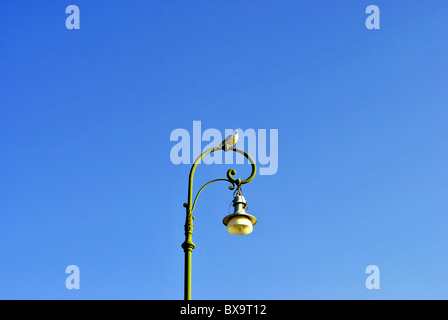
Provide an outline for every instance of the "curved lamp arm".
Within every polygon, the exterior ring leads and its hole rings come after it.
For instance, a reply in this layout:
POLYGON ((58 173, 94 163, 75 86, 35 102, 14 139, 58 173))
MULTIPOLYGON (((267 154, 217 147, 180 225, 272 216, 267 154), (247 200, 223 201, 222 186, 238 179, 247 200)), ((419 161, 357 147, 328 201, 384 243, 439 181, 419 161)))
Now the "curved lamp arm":
POLYGON ((191 211, 194 211, 197 200, 199 195, 206 186, 214 182, 221 181, 226 181, 232 183, 232 186, 229 186, 229 190, 234 190, 235 188, 235 184, 227 179, 214 179, 205 184, 198 192, 196 196, 192 206, 191 211))
POLYGON ((199 191, 195 198, 194 202, 192 201, 193 183, 193 179, 196 168, 199 163, 203 158, 212 153, 219 150, 226 151, 224 146, 219 146, 217 147, 211 148, 206 151, 197 158, 194 162, 190 171, 189 179, 188 198, 188 203, 184 203, 184 207, 188 208, 191 212, 194 210, 197 199, 199 195, 206 186, 214 182, 219 181, 227 181, 233 185, 229 187, 230 190, 234 190, 235 186, 240 187, 240 186, 249 182, 255 177, 256 173, 256 166, 255 162, 249 154, 243 150, 235 147, 228 148, 227 152, 230 150, 243 155, 248 159, 252 167, 252 173, 248 178, 244 180, 238 179, 234 179, 233 176, 237 174, 235 169, 231 169, 227 171, 227 179, 217 179, 210 181, 203 186, 199 191))

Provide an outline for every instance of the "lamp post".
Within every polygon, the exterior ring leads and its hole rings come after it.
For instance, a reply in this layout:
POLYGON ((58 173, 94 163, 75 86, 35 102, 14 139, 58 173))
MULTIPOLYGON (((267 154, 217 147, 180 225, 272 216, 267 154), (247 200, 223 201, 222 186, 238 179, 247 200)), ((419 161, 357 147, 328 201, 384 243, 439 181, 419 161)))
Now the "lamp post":
POLYGON ((223 222, 227 227, 228 232, 233 234, 242 235, 250 233, 257 220, 252 216, 246 213, 245 209, 247 205, 245 200, 241 192, 241 186, 249 182, 255 177, 256 171, 256 164, 250 155, 243 150, 235 147, 224 144, 207 150, 198 157, 194 162, 190 170, 188 190, 188 202, 183 204, 186 209, 185 236, 185 240, 182 245, 185 255, 185 266, 184 299, 191 300, 191 260, 192 252, 195 246, 192 240, 193 230, 193 212, 199 195, 206 186, 214 182, 221 181, 226 181, 232 184, 228 189, 233 190, 237 187, 236 195, 233 203, 234 209, 234 213, 224 218, 223 222), (252 167, 251 175, 246 180, 236 179, 233 177, 237 172, 233 169, 227 170, 227 179, 215 179, 208 182, 199 190, 193 202, 193 179, 196 168, 200 161, 208 155, 217 151, 231 151, 242 154, 248 159, 252 167))

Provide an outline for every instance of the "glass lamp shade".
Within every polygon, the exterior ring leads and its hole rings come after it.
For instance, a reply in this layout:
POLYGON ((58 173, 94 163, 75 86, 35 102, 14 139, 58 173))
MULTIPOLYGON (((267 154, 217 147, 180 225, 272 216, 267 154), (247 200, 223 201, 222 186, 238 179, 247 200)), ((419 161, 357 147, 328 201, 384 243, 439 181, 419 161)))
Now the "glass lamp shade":
POLYGON ((237 235, 245 235, 250 234, 253 230, 253 225, 255 225, 257 221, 255 217, 250 215, 246 213, 241 213, 237 214, 233 214, 228 216, 224 218, 223 222, 227 227, 227 231, 232 234, 237 235))
POLYGON ((253 227, 251 222, 247 217, 241 216, 236 216, 230 220, 228 225, 227 226, 227 231, 232 234, 237 235, 244 235, 249 234, 253 231, 253 227))

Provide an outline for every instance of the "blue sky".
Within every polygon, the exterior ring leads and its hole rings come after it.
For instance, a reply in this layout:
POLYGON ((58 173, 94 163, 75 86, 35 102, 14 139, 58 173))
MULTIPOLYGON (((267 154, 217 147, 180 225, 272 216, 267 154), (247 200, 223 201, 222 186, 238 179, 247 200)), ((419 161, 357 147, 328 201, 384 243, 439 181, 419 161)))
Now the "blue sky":
MULTIPOLYGON (((259 175, 243 188, 251 213, 259 219, 251 235, 238 237, 228 234, 222 222, 233 196, 224 183, 211 184, 200 196, 195 211, 192 299, 448 299, 448 215, 448 58, 448 3, 444 1, 147 1, 0 1, 0 299, 183 299, 183 256, 182 248, 189 165, 174 165, 170 160, 170 133, 179 127, 192 132, 193 121, 201 121, 202 129, 278 129, 278 172, 274 175, 259 175), (66 290, 66 266, 78 265, 81 275, 81 290, 66 290), (380 8, 381 29, 367 30, 365 8, 372 3, 380 8), (80 30, 67 30, 65 8, 73 3, 80 8, 80 30), (367 265, 379 266, 381 289, 368 291, 365 285, 367 265)), ((224 178, 228 168, 235 168, 241 178, 250 172, 247 165, 199 165, 195 177, 195 189, 211 179, 224 178)))

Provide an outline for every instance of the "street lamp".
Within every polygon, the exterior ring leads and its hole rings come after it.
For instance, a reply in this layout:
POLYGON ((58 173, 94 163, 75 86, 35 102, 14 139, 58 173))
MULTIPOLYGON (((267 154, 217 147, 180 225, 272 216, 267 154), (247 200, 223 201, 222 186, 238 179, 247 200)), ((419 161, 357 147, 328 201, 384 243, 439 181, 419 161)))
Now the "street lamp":
POLYGON ((242 194, 241 188, 238 188, 237 193, 238 193, 233 200, 234 212, 233 214, 227 216, 223 219, 223 223, 227 226, 227 231, 232 234, 237 235, 245 235, 251 233, 253 230, 253 226, 257 223, 257 219, 253 216, 249 214, 247 214, 245 210, 248 204, 242 194))
POLYGON ((243 150, 235 147, 224 144, 207 150, 198 157, 194 162, 190 170, 188 190, 188 202, 183 205, 186 209, 185 236, 185 240, 182 245, 185 253, 185 269, 184 300, 191 300, 191 258, 192 252, 195 246, 192 240, 193 230, 193 222, 194 218, 192 214, 196 204, 199 195, 206 186, 214 182, 221 181, 226 181, 232 184, 229 188, 231 191, 237 188, 233 202, 234 212, 223 219, 223 222, 227 227, 228 232, 235 235, 245 235, 251 233, 257 221, 255 217, 246 213, 247 202, 242 194, 241 186, 249 182, 255 177, 256 171, 256 164, 250 155, 243 150), (245 180, 237 179, 233 177, 237 172, 233 169, 227 170, 227 179, 215 179, 208 182, 199 190, 193 202, 193 178, 197 166, 202 159, 215 151, 232 151, 241 154, 248 159, 251 165, 252 169, 251 175, 245 180))

